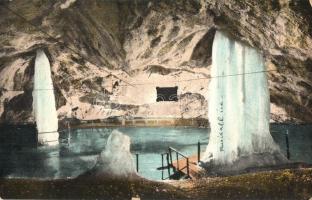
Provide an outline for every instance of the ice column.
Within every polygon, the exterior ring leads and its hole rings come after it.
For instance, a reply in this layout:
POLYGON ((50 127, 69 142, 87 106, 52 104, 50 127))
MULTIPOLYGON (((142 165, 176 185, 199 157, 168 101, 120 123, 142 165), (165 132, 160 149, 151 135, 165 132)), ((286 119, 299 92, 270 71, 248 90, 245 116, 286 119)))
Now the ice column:
POLYGON ((209 87, 210 94, 209 99, 209 118, 211 129, 209 142, 203 159, 206 164, 218 171, 232 171, 241 170, 248 167, 277 164, 286 161, 279 151, 279 147, 275 144, 269 130, 269 122, 270 116, 269 105, 269 93, 267 79, 264 66, 264 60, 262 56, 256 49, 233 40, 228 37, 223 33, 217 31, 213 45, 212 62, 211 77, 218 77, 211 80, 209 87))
POLYGON ((43 50, 37 50, 35 64, 34 86, 33 95, 33 102, 34 116, 35 116, 38 133, 38 140, 39 144, 49 145, 53 145, 58 144, 58 139, 59 135, 57 131, 58 129, 58 121, 56 109, 55 102, 54 90, 51 75, 50 64, 48 59, 43 50))

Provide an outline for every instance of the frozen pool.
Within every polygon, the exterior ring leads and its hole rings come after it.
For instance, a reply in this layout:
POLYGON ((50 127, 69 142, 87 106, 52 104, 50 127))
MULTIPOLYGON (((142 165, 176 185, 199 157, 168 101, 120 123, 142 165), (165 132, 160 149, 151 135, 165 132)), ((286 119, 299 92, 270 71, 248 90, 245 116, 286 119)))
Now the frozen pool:
MULTIPOLYGON (((45 147, 35 148, 28 144, 28 140, 17 140, 13 137, 9 140, 0 140, 0 177, 7 177, 47 178, 58 178, 75 177, 94 166, 97 156, 105 147, 106 140, 113 129, 111 128, 97 128, 95 129, 80 129, 72 130, 70 135, 67 133, 61 134, 60 145, 53 147, 45 147)), ((131 150, 135 159, 135 154, 139 154, 139 174, 150 179, 157 180, 161 180, 161 172, 155 169, 161 166, 161 158, 160 154, 166 152, 169 146, 173 147, 186 155, 197 154, 197 141, 204 143, 202 149, 204 150, 208 141, 208 135, 209 129, 197 128, 182 128, 177 127, 169 128, 157 128, 153 127, 149 128, 116 128, 131 137, 131 150)), ((284 153, 286 152, 285 137, 286 130, 289 129, 290 152, 291 160, 312 163, 312 125, 272 125, 271 129, 273 137, 280 146, 284 153)), ((17 137, 27 137, 27 134, 21 134, 17 137)))

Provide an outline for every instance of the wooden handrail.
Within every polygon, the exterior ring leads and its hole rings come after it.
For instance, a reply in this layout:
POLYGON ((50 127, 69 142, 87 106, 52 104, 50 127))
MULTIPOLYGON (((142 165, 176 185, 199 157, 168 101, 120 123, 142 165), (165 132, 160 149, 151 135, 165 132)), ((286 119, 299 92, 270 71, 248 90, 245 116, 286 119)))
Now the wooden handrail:
POLYGON ((169 147, 169 152, 170 154, 172 150, 173 151, 181 155, 182 157, 187 158, 188 158, 188 157, 177 150, 171 147, 169 147))
MULTIPOLYGON (((196 161, 191 163, 190 163, 192 158, 190 158, 176 149, 172 147, 168 147, 168 151, 167 153, 163 153, 161 154, 161 158, 162 166, 156 169, 161 170, 162 170, 162 180, 163 180, 182 177, 183 173, 188 178, 192 178, 191 171, 191 165, 189 164, 195 164, 196 166, 196 161), (167 169, 168 171, 168 177, 164 179, 164 175, 163 170, 164 170, 167 169), (166 160, 167 164, 165 167, 164 160, 164 155, 166 155, 166 160), (176 158, 176 163, 173 164, 173 156, 177 157, 176 158), (170 173, 172 172, 170 168, 174 169, 173 170, 173 174, 170 173), (173 152, 175 155, 171 156, 173 152), (183 159, 185 159, 185 164, 183 160, 183 159)), ((205 144, 198 141, 197 145, 198 147, 198 161, 200 161, 200 149, 201 151, 200 145, 205 144)))
POLYGON ((186 159, 186 166, 187 176, 190 177, 189 170, 190 172, 189 167, 189 158, 185 155, 177 150, 171 147, 168 148, 168 149, 170 157, 171 164, 170 162, 170 165, 168 162, 168 167, 169 169, 169 165, 174 169, 174 172, 176 172, 176 170, 174 166, 173 168, 172 156, 172 152, 176 152, 177 162, 177 170, 180 171, 184 169, 186 167, 184 167, 181 169, 179 169, 179 164, 178 155, 180 155, 184 158, 186 159))

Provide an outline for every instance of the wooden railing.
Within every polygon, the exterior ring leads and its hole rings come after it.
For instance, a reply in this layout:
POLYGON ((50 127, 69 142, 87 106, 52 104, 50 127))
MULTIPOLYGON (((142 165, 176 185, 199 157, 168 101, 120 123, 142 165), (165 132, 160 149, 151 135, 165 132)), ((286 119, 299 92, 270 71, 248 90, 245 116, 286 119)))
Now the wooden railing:
POLYGON ((186 169, 186 178, 190 178, 189 174, 190 170, 189 162, 189 158, 185 155, 177 150, 171 147, 169 147, 168 150, 168 152, 164 153, 161 154, 162 165, 159 169, 158 167, 157 169, 162 171, 162 180, 170 179, 179 173, 183 172, 181 171, 185 169, 186 169), (186 164, 185 166, 181 166, 179 162, 182 160, 178 158, 180 157, 183 158, 186 160, 186 164), (168 169, 168 177, 164 178, 164 170, 168 169), (173 160, 174 162, 173 155, 177 156, 176 157, 176 166, 173 165, 173 160), (164 158, 167 163, 166 167, 165 165, 164 158), (173 171, 172 175, 171 173, 171 167, 173 171))
POLYGON ((177 150, 171 147, 168 148, 170 160, 171 163, 170 164, 172 167, 174 171, 174 173, 184 170, 186 167, 186 173, 187 177, 191 177, 189 175, 189 159, 188 157, 177 150), (186 161, 186 166, 184 166, 180 167, 179 164, 180 158, 179 160, 179 155, 185 159, 186 161), (174 152, 176 156, 176 166, 173 166, 173 162, 172 155, 174 152))

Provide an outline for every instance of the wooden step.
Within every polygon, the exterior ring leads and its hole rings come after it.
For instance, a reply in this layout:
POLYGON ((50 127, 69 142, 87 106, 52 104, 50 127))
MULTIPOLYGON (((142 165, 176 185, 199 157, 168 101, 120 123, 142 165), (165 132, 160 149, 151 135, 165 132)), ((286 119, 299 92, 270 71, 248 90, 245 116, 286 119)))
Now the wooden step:
MULTIPOLYGON (((201 168, 197 165, 197 161, 198 161, 197 155, 193 155, 187 158, 189 158, 189 174, 190 178, 195 179, 197 179, 199 177, 201 168)), ((172 164, 175 169, 180 171, 187 175, 187 163, 185 158, 182 158, 177 161, 175 159, 172 164)))

